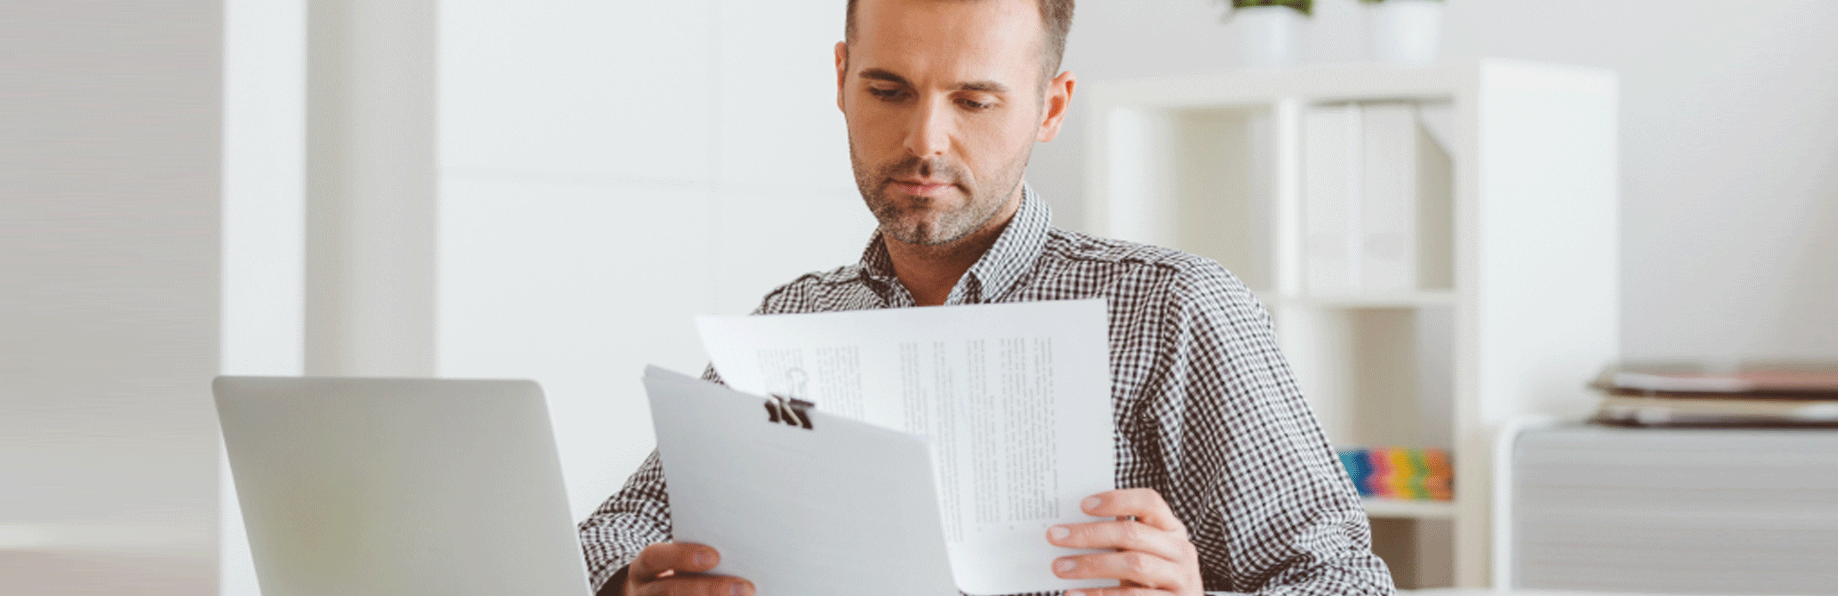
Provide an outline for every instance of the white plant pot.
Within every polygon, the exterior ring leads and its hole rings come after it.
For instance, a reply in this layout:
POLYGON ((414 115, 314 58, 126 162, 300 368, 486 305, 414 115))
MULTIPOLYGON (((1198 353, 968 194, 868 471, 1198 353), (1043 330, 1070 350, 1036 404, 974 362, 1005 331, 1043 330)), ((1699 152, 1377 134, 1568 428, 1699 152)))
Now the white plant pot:
POLYGON ((1384 0, 1366 7, 1369 59, 1377 62, 1404 65, 1420 65, 1434 63, 1438 57, 1443 7, 1442 0, 1384 0))
POLYGON ((1232 27, 1236 28, 1240 43, 1240 55, 1245 66, 1258 68, 1283 68, 1297 63, 1301 45, 1300 38, 1306 16, 1294 9, 1283 6, 1252 6, 1233 9, 1231 13, 1232 27))

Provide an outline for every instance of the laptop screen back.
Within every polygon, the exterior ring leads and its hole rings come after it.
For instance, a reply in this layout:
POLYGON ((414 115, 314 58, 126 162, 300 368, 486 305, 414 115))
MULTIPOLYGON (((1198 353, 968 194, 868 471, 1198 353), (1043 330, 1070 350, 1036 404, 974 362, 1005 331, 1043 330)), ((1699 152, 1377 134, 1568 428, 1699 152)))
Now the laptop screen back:
POLYGON ((530 381, 391 379, 219 377, 213 384, 222 430, 263 596, 385 595, 496 596, 507 594, 586 596, 589 592, 582 554, 569 511, 547 409, 540 388, 530 381))

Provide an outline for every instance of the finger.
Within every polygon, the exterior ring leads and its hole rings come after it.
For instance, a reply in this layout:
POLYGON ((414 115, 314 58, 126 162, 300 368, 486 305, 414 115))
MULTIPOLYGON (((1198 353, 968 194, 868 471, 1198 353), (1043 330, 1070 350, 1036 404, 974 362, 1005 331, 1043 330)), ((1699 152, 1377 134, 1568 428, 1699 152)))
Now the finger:
POLYGON ((1179 533, 1183 537, 1187 536, 1185 526, 1174 514, 1157 491, 1146 488, 1111 490, 1086 498, 1081 504, 1083 510, 1090 515, 1113 517, 1135 517, 1138 521, 1163 530, 1179 533))
POLYGON ((1064 596, 1173 596, 1173 592, 1165 590, 1142 587, 1121 587, 1089 588, 1065 591, 1064 596))
POLYGON ((752 596, 755 592, 754 587, 749 581, 739 578, 724 576, 689 575, 673 577, 640 585, 635 594, 628 596, 752 596))
POLYGON ((1057 576, 1070 579, 1093 578, 1116 579, 1152 588, 1178 588, 1185 576, 1181 566, 1172 561, 1143 552, 1124 552, 1083 555, 1063 557, 1055 561, 1053 569, 1057 576))
POLYGON ((685 573, 697 573, 712 569, 719 561, 719 555, 716 549, 704 545, 689 543, 658 543, 647 546, 631 563, 628 573, 631 577, 640 581, 650 581, 667 571, 675 571, 685 573))
POLYGON ((1109 521, 1054 526, 1048 530, 1048 541, 1058 546, 1073 548, 1093 548, 1144 551, 1166 559, 1177 561, 1182 560, 1186 553, 1184 545, 1188 542, 1185 536, 1164 530, 1136 521, 1109 521))

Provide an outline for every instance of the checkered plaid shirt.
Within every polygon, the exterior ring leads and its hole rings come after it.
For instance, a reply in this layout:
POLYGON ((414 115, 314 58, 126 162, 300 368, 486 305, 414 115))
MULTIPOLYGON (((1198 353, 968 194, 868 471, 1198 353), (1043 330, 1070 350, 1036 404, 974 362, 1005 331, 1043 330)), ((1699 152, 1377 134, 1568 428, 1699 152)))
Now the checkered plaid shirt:
MULTIPOLYGON (((1104 297, 1108 304, 1117 488, 1155 488, 1190 531, 1207 591, 1274 594, 1394 594, 1387 565, 1371 553, 1369 524, 1356 493, 1280 353, 1267 312, 1241 281, 1213 261, 1175 250, 1099 238, 1051 227, 1049 207, 1024 185, 1023 205, 993 246, 952 289, 947 304, 999 303, 1104 297)), ((596 590, 609 583, 646 545, 671 539, 671 521, 663 472, 655 450, 620 490, 578 526, 596 590)), ((756 315, 912 307, 915 301, 898 281, 878 232, 858 264, 803 276, 767 294, 756 315)))

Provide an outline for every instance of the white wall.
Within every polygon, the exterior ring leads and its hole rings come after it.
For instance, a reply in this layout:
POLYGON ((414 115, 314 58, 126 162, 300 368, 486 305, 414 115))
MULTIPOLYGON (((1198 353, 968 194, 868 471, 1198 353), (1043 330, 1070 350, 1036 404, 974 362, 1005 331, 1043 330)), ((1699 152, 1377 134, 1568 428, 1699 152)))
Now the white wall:
MULTIPOLYGON (((222 238, 222 375, 303 375, 306 359, 306 265, 307 61, 306 0, 225 0, 224 7, 222 238)), ((252 596, 260 592, 227 457, 220 455, 220 595, 252 596)))
POLYGON ((218 365, 220 7, 208 2, 26 1, 0 4, 0 183, 0 591, 9 594, 210 594, 216 583, 218 461, 209 383, 218 365))
POLYGON ((449 0, 440 9, 440 178, 438 368, 442 376, 534 377, 548 392, 575 515, 582 518, 616 489, 654 445, 639 377, 651 363, 694 374, 706 364, 691 318, 703 314, 745 314, 771 288, 804 272, 845 264, 857 257, 873 225, 852 185, 840 115, 835 109, 830 45, 841 35, 840 2, 771 3, 703 0, 643 3, 561 0, 511 3, 449 0))
POLYGON ((1450 50, 1459 55, 1487 54, 1606 66, 1622 72, 1623 296, 1624 351, 1638 357, 1736 354, 1838 357, 1838 246, 1838 35, 1838 3, 1810 1, 1741 2, 1650 0, 1638 2, 1564 1, 1455 4, 1451 20, 1472 25, 1449 35, 1450 50))
MULTIPOLYGON (((1716 0, 1448 0, 1444 26, 1444 57, 1496 56, 1613 68, 1621 74, 1623 354, 1632 357, 1686 357, 1707 355, 1838 356, 1838 277, 1838 35, 1838 3, 1809 0, 1720 1, 1716 0)), ((1233 27, 1219 22, 1220 9, 1199 0, 1087 0, 1080 2, 1065 64, 1088 81, 1216 70, 1238 66, 1233 27)), ((1082 216, 1082 158, 1085 118, 1076 101, 1060 141, 1037 148, 1029 179, 1053 202, 1063 221, 1082 216)), ((1356 0, 1317 0, 1304 56, 1307 64, 1363 60, 1363 18, 1356 0)))
POLYGON ((436 215, 438 201, 436 141, 438 0, 317 0, 306 3, 306 278, 304 371, 315 376, 429 376, 435 372, 436 215))

